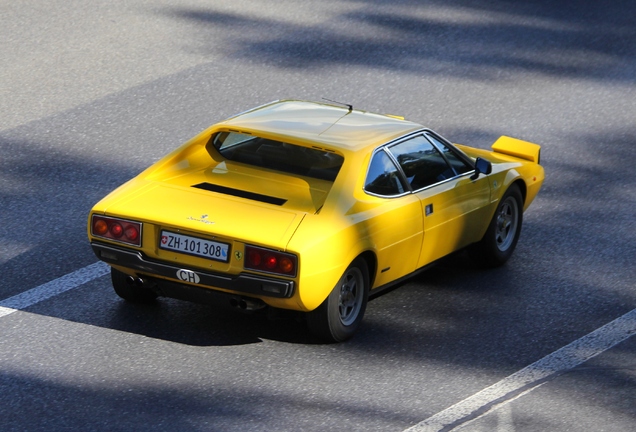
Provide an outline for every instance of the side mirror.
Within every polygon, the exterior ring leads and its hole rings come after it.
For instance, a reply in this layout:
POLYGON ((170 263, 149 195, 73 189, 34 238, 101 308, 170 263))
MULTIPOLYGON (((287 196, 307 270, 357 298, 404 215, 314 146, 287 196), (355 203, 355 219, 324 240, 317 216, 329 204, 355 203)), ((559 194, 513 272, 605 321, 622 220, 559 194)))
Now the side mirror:
POLYGON ((476 180, 479 176, 481 174, 489 175, 492 171, 492 163, 480 157, 479 156, 476 160, 475 165, 475 173, 471 176, 471 180, 476 180))

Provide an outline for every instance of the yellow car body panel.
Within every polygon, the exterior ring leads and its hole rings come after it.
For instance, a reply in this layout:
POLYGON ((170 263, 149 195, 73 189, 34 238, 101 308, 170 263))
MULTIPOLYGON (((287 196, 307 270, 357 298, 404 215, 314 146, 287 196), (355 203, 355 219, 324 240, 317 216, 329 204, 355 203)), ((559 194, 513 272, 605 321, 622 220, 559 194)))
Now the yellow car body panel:
POLYGON ((486 225, 483 221, 490 219, 494 210, 490 200, 490 187, 488 178, 484 177, 474 180, 465 177, 461 177, 415 193, 422 203, 425 212, 428 205, 432 212, 425 220, 424 225, 425 231, 423 248, 418 263, 418 267, 423 266, 479 240, 483 235, 486 225))
POLYGON ((446 255, 478 241, 484 236, 500 199, 513 182, 519 182, 524 196, 524 210, 532 202, 544 179, 543 169, 539 164, 539 146, 506 138, 489 151, 463 146, 456 147, 471 159, 482 157, 492 163, 492 173, 474 179, 465 174, 421 190, 390 197, 376 196, 365 191, 365 182, 372 154, 383 146, 427 128, 398 118, 322 104, 299 101, 280 101, 251 110, 210 127, 107 196, 94 206, 89 215, 88 234, 97 256, 122 272, 134 277, 146 276, 185 286, 193 286, 258 299, 273 307, 311 312, 323 303, 347 268, 357 258, 363 256, 369 266, 371 290, 386 286, 446 255), (211 144, 211 138, 228 131, 282 142, 308 149, 317 149, 344 159, 334 180, 287 173, 265 166, 258 167, 225 158, 211 144), (298 258, 296 273, 287 276, 246 268, 246 244, 291 254, 298 258), (226 261, 214 260, 160 247, 166 233, 175 233, 228 245, 229 256, 226 261), (115 239, 96 235, 91 223, 93 214, 138 222, 142 225, 141 246, 126 245, 115 239), (264 288, 270 280, 291 287, 288 295, 270 295, 266 292, 234 290, 230 278, 259 279, 264 288), (222 282, 218 287, 177 278, 175 269, 196 273, 222 282), (134 258, 135 266, 127 264, 134 258))
MULTIPOLYGON (((300 302, 306 310, 311 310, 320 305, 331 291, 346 268, 356 257, 365 252, 371 252, 379 265, 374 266, 375 273, 370 275, 373 282, 371 290, 402 277, 415 270, 422 242, 423 229, 421 203, 412 194, 388 200, 368 195, 362 191, 362 181, 365 173, 359 173, 355 196, 348 196, 344 193, 338 193, 338 179, 335 183, 329 198, 332 202, 325 203, 323 210, 318 215, 307 215, 290 242, 289 249, 298 252, 301 257, 301 278, 298 285, 310 289, 301 289, 300 302)), ((356 158, 352 158, 351 162, 342 168, 345 172, 341 178, 346 179, 346 169, 359 171, 356 158)))

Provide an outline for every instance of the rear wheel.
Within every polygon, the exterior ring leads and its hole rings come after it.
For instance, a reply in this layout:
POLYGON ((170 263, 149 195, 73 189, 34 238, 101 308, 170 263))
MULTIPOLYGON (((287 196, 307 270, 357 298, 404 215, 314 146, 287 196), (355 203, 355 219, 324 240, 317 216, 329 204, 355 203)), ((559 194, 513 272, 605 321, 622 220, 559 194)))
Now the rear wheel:
POLYGON ((111 267, 111 279, 113 287, 117 295, 127 301, 134 303, 153 303, 157 296, 154 292, 135 283, 134 279, 122 272, 111 267))
POLYGON ((368 266, 363 259, 358 258, 349 266, 325 301, 315 310, 308 313, 307 319, 310 330, 317 336, 324 340, 331 342, 340 342, 348 339, 353 336, 359 325, 365 312, 368 298, 369 284, 368 266))
POLYGON ((485 234, 481 241, 472 246, 469 250, 473 259, 480 264, 489 267, 496 267, 504 264, 511 256, 515 248, 519 238, 521 230, 523 215, 523 205, 522 196, 519 187, 513 183, 503 196, 500 202, 485 234))

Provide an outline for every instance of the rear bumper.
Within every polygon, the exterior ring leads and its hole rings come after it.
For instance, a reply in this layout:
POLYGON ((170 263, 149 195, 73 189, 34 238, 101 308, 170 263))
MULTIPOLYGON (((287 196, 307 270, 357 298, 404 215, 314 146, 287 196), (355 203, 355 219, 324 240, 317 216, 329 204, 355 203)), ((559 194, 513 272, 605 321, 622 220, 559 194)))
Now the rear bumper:
POLYGON ((132 270, 139 276, 159 276, 171 279, 175 283, 184 285, 184 291, 192 287, 228 290, 240 295, 277 298, 290 298, 294 292, 294 281, 270 278, 246 274, 242 274, 235 276, 222 275, 199 270, 185 269, 162 262, 150 260, 141 252, 98 242, 92 242, 91 247, 98 258, 106 263, 132 270))

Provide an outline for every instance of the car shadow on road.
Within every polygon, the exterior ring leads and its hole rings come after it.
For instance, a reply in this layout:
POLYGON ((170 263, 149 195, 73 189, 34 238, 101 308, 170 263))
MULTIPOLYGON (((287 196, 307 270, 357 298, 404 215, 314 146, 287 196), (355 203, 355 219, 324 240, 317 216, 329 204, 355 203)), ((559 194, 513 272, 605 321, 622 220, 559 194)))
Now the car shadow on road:
POLYGON ((289 343, 312 344, 321 342, 308 333, 304 320, 295 312, 263 310, 252 312, 244 312, 219 305, 201 305, 183 301, 164 298, 160 298, 152 305, 134 305, 118 299, 109 327, 114 329, 143 335, 149 337, 194 346, 223 346, 259 343, 266 339, 289 343))
MULTIPOLYGON (((310 333, 303 313, 269 308, 256 311, 243 311, 229 305, 225 298, 220 296, 219 302, 212 305, 205 305, 161 297, 149 305, 130 304, 111 294, 108 299, 114 302, 110 309, 109 320, 104 326, 116 330, 138 334, 157 339, 193 346, 227 346, 257 343, 267 340, 296 344, 326 344, 310 333)), ((443 259, 435 266, 418 275, 408 279, 379 294, 371 297, 370 303, 380 298, 390 296, 393 291, 414 283, 420 283, 420 278, 425 278, 430 283, 442 283, 446 273, 450 270, 455 276, 469 279, 482 272, 465 254, 460 252, 443 259)), ((365 324, 363 320, 360 337, 354 336, 354 340, 364 343, 365 324)), ((465 285, 460 291, 475 289, 465 285)), ((505 290, 501 285, 498 289, 505 290)))

